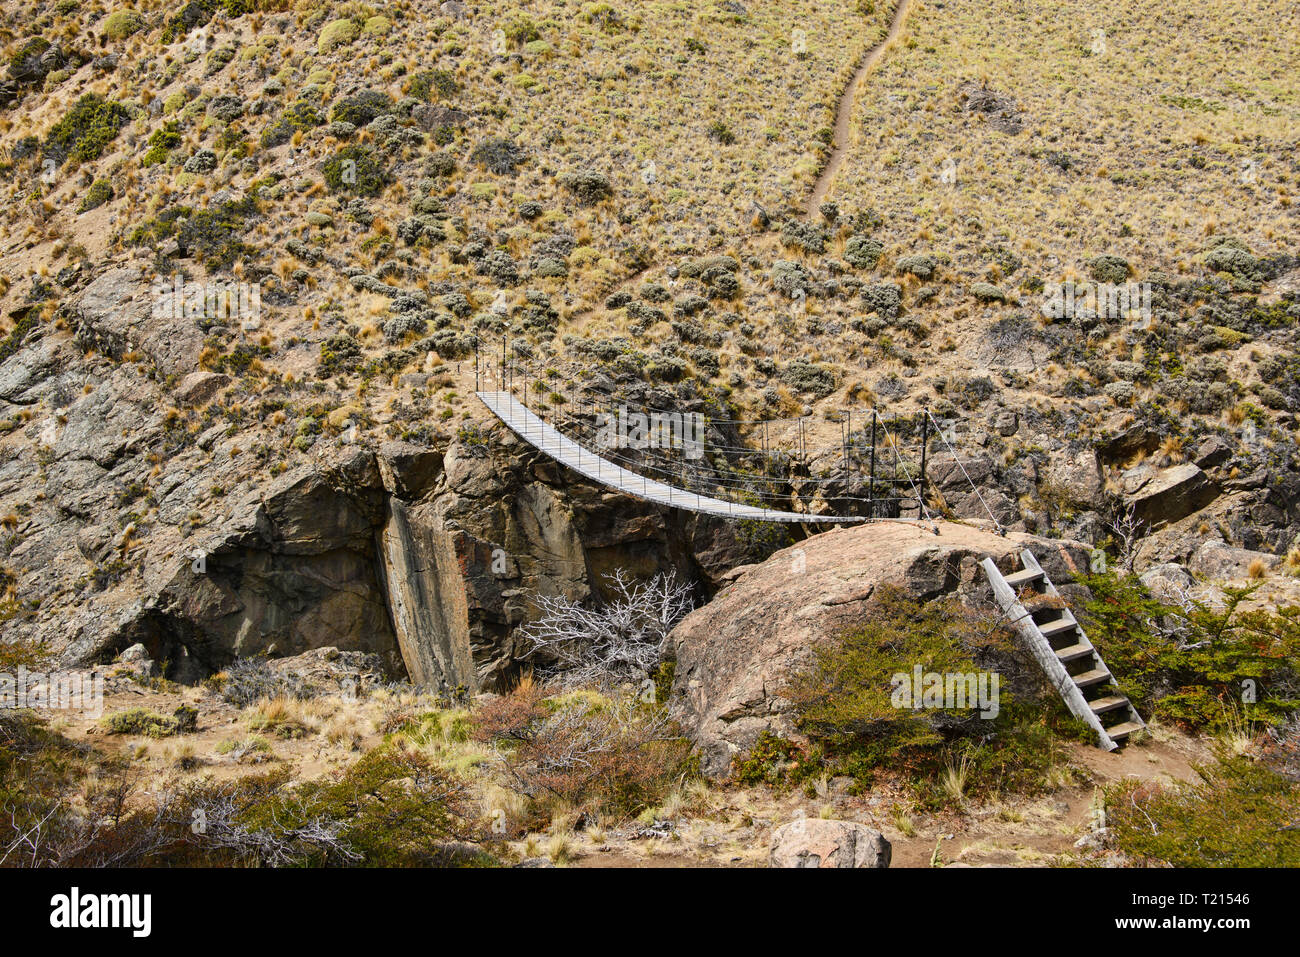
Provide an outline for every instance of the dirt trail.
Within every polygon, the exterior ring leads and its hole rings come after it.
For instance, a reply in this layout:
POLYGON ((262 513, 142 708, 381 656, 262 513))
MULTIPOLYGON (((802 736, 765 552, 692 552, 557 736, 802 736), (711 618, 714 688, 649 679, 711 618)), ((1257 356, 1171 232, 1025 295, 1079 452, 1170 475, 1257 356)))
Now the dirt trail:
MULTIPOLYGON (((838 105, 834 133, 834 149, 828 162, 816 182, 807 204, 805 215, 808 219, 815 217, 846 157, 851 131, 852 112, 857 92, 866 76, 874 67, 886 50, 900 35, 911 7, 911 0, 897 0, 892 20, 886 37, 866 53, 841 97, 838 105)), ((573 311, 566 318, 570 331, 576 329, 581 321, 589 318, 599 309, 599 301, 573 311)), ((606 295, 628 288, 659 264, 651 264, 620 280, 606 295)))
POLYGON ((1079 743, 1066 743, 1064 758, 1078 773, 1073 781, 1045 794, 1034 796, 1012 794, 986 804, 974 804, 935 815, 913 812, 902 815, 913 822, 907 834, 900 832, 893 807, 909 808, 911 801, 899 785, 886 783, 864 795, 812 799, 798 790, 783 793, 749 789, 722 789, 712 793, 713 812, 700 815, 687 814, 677 821, 679 840, 661 842, 607 833, 595 841, 580 833, 572 835, 571 856, 565 866, 577 868, 638 868, 683 867, 734 868, 765 867, 773 828, 800 817, 819 817, 829 804, 832 818, 859 822, 882 831, 893 846, 891 868, 929 868, 936 853, 942 866, 983 867, 1053 866, 1089 854, 1075 843, 1092 829, 1098 789, 1130 778, 1163 786, 1197 779, 1193 764, 1211 759, 1203 742, 1166 729, 1158 729, 1156 738, 1110 753, 1079 743), (749 822, 737 824, 742 811, 749 822))
POLYGON ((866 54, 841 97, 837 111, 834 133, 834 148, 811 193, 805 215, 810 221, 818 215, 819 207, 826 197, 846 157, 851 137, 853 109, 857 93, 866 77, 879 61, 887 49, 900 35, 911 6, 911 0, 898 0, 887 36, 866 54))

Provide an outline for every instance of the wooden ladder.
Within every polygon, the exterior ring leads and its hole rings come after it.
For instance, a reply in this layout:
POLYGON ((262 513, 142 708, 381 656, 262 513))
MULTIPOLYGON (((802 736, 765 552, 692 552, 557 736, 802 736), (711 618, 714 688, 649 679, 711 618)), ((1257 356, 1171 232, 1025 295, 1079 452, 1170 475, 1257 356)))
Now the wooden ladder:
POLYGON ((1108 668, 1031 552, 1027 548, 1021 552, 1022 570, 1004 577, 990 557, 980 562, 992 586, 996 602, 1024 640, 1071 712, 1084 721, 1097 733, 1100 747, 1110 752, 1135 731, 1146 728, 1145 724, 1128 698, 1120 693, 1108 668))

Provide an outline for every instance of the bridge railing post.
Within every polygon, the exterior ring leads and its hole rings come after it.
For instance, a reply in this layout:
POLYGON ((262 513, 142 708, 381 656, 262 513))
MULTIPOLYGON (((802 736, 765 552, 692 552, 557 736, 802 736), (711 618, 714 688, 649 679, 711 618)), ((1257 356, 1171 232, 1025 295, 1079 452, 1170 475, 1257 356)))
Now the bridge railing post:
MULTIPOLYGON (((926 473, 929 427, 929 420, 928 409, 923 409, 922 414, 921 457, 919 494, 923 500, 926 490, 926 473)), ((925 506, 921 503, 922 511, 925 506)))
POLYGON ((874 518, 876 509, 874 501, 874 484, 876 465, 877 427, 878 416, 874 408, 872 412, 870 467, 868 510, 870 517, 874 518))

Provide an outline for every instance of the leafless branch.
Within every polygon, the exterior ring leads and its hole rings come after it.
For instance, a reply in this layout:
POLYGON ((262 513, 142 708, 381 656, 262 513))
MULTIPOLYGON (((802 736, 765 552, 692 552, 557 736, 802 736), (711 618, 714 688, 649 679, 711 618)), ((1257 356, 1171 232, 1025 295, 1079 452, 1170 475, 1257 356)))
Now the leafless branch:
POLYGON ((629 579, 621 568, 609 577, 614 595, 612 600, 591 608, 558 595, 538 598, 539 618, 524 628, 522 634, 531 645, 523 657, 535 656, 555 662, 556 677, 564 686, 592 685, 603 686, 641 679, 651 674, 661 659, 664 642, 673 626, 694 607, 689 586, 678 581, 673 571, 644 582, 629 579))

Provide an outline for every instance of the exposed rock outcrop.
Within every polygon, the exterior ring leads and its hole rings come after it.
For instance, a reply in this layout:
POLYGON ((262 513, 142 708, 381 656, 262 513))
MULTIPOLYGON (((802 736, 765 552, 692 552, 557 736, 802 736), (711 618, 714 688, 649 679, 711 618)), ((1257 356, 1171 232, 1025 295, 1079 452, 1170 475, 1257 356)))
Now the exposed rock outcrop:
POLYGON ((1215 500, 1221 492, 1201 468, 1191 462, 1136 477, 1128 485, 1125 501, 1132 506, 1135 518, 1152 528, 1160 528, 1192 514, 1215 500))
POLYGON ((497 687, 521 667, 517 628, 531 617, 537 595, 564 595, 577 601, 602 593, 606 576, 620 568, 643 578, 672 569, 707 593, 716 575, 757 553, 723 524, 689 517, 585 485, 502 430, 485 438, 452 438, 443 449, 389 442, 376 453, 354 446, 322 450, 319 460, 216 501, 209 489, 239 480, 234 455, 215 443, 211 468, 160 480, 154 487, 157 515, 130 563, 121 560, 131 537, 104 520, 106 490, 139 481, 140 449, 161 429, 145 388, 119 372, 71 407, 48 467, 48 489, 60 520, 29 533, 10 554, 16 564, 43 563, 65 579, 88 561, 104 569, 84 596, 93 599, 60 615, 36 616, 21 623, 27 636, 50 641, 71 662, 105 661, 137 643, 175 680, 194 681, 244 655, 294 656, 325 646, 377 655, 389 674, 442 689, 474 691, 497 687))
POLYGON ((137 267, 124 266, 103 271, 83 292, 77 311, 77 340, 83 347, 96 349, 116 359, 138 349, 155 362, 165 374, 186 374, 195 369, 202 344, 202 334, 193 319, 156 314, 153 292, 137 267))

